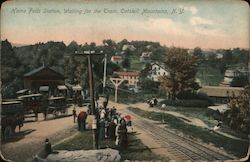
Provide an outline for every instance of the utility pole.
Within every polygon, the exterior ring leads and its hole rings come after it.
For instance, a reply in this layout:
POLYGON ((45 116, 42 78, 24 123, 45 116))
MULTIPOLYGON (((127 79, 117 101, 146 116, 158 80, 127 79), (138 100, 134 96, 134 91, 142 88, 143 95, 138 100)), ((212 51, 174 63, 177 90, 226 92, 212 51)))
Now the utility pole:
POLYGON ((105 54, 104 61, 104 69, 103 82, 103 94, 105 94, 106 80, 106 75, 107 61, 107 54, 105 54))
POLYGON ((89 83, 90 99, 90 109, 91 107, 90 111, 90 115, 94 115, 96 120, 96 129, 94 129, 94 134, 93 132, 94 136, 93 135, 94 142, 94 146, 97 150, 99 146, 98 139, 98 120, 95 107, 95 103, 94 90, 93 73, 92 68, 92 56, 98 55, 102 55, 100 54, 95 53, 95 51, 85 51, 82 53, 78 53, 76 50, 75 55, 80 56, 87 56, 88 62, 88 67, 89 83))
POLYGON ((114 84, 115 88, 115 100, 116 104, 117 102, 118 88, 120 84, 121 86, 121 84, 124 80, 125 79, 117 78, 110 78, 111 82, 114 84))

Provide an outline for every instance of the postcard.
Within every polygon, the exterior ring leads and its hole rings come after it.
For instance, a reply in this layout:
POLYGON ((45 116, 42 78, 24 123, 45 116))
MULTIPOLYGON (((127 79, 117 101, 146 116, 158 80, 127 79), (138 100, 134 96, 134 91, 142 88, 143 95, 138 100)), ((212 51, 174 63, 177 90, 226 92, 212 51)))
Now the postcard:
POLYGON ((246 1, 231 0, 211 1, 207 0, 195 1, 174 0, 138 1, 124 0, 120 1, 110 0, 99 1, 79 0, 47 0, 43 1, 27 0, 9 0, 1 4, 1 160, 17 162, 44 161, 50 162, 59 161, 64 162, 75 161, 79 162, 88 161, 243 161, 249 160, 250 148, 250 58, 249 5, 246 1))

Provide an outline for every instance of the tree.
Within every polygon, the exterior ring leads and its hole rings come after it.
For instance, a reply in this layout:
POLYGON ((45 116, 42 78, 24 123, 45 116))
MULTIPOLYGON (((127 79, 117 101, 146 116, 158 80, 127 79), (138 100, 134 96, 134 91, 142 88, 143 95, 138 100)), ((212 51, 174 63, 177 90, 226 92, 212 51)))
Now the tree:
POLYGON ((176 99, 179 95, 188 93, 192 93, 193 91, 198 89, 199 87, 198 83, 195 82, 195 78, 197 71, 197 58, 189 55, 186 49, 185 49, 173 47, 168 50, 167 55, 165 62, 165 64, 169 72, 169 75, 167 75, 160 77, 160 85, 161 89, 167 93, 171 99, 176 99))
POLYGON ((146 78, 148 76, 149 72, 151 69, 152 68, 150 63, 146 63, 144 68, 141 70, 140 74, 140 78, 146 78))
POLYGON ((230 86, 235 87, 243 87, 247 85, 248 83, 248 79, 249 79, 247 75, 242 75, 238 76, 234 78, 233 79, 231 83, 230 82, 230 86))
POLYGON ((194 50, 193 55, 199 58, 202 58, 203 56, 203 55, 202 51, 200 47, 198 47, 194 48, 194 50))
POLYGON ((157 82, 155 82, 148 78, 140 78, 139 84, 142 89, 144 92, 148 92, 153 93, 151 92, 155 93, 158 92, 159 87, 159 83, 157 82))
POLYGON ((127 69, 130 68, 130 61, 128 57, 126 57, 122 62, 122 67, 127 69))
POLYGON ((11 98, 15 96, 15 92, 21 89, 22 85, 20 78, 20 73, 19 75, 20 70, 19 68, 20 64, 19 60, 11 45, 7 40, 1 42, 2 47, 1 50, 1 79, 2 83, 1 87, 2 97, 5 98, 11 98))
POLYGON ((166 54, 168 49, 166 47, 158 46, 156 47, 152 47, 152 51, 151 60, 153 61, 162 62, 163 59, 164 61, 165 55, 166 54))
POLYGON ((228 107, 231 109, 225 114, 224 119, 225 120, 228 122, 229 126, 235 129, 239 130, 243 132, 248 133, 250 132, 250 86, 248 85, 241 93, 238 98, 234 95, 232 95, 229 99, 228 107))

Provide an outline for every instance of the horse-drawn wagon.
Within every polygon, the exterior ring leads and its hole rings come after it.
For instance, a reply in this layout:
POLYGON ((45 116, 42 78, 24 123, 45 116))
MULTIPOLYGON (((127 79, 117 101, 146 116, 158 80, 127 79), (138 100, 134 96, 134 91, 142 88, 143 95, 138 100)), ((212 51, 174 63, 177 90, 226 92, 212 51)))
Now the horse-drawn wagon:
POLYGON ((1 114, 1 131, 2 137, 3 139, 7 138, 16 132, 15 131, 15 130, 17 126, 19 126, 19 130, 20 132, 20 128, 23 126, 24 116, 24 110, 23 105, 21 101, 6 101, 1 103, 1 109, 2 107, 1 114))
POLYGON ((67 115, 68 111, 67 110, 68 107, 65 97, 51 97, 47 100, 49 100, 49 104, 47 110, 47 114, 53 114, 54 117, 57 117, 61 115, 67 115))
POLYGON ((31 94, 27 95, 19 96, 18 99, 20 99, 22 101, 24 109, 26 113, 34 113, 36 120, 38 120, 38 114, 41 110, 43 105, 42 102, 43 104, 43 95, 41 94, 31 94))

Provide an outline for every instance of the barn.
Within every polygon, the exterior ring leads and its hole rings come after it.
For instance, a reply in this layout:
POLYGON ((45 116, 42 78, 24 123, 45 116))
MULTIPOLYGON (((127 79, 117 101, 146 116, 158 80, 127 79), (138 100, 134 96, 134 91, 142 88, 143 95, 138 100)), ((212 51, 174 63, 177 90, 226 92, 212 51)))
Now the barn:
POLYGON ((65 85, 65 78, 61 69, 61 72, 60 69, 55 67, 42 66, 29 72, 23 75, 24 83, 24 88, 27 89, 31 90, 32 92, 47 91, 51 92, 52 94, 55 93, 56 90, 59 85, 65 85))

